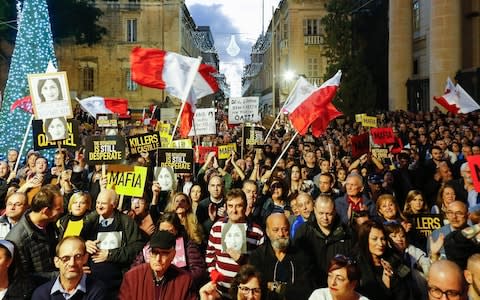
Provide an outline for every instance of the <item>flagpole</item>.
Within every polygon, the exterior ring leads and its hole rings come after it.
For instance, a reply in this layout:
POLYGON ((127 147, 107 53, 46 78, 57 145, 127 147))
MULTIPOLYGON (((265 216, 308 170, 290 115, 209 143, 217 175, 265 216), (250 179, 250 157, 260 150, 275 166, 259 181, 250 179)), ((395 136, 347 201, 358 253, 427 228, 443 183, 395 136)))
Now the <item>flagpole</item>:
POLYGON ((296 88, 298 84, 298 79, 295 83, 294 87, 291 90, 289 96, 286 101, 285 101, 276 118, 269 130, 264 140, 264 144, 266 142, 273 129, 281 114, 283 110, 283 109, 288 103, 290 99, 291 94, 296 88))
POLYGON ((32 125, 31 126, 34 116, 33 114, 32 114, 30 119, 25 133, 24 136, 21 148, 20 149, 14 169, 15 174, 16 172, 18 169, 18 168, 23 151, 28 137, 28 135, 32 125))
POLYGON ((182 100, 182 104, 173 130, 169 144, 173 143, 173 139, 181 117, 181 115, 185 106, 188 96, 193 85, 194 80, 200 66, 202 59, 200 55, 192 69, 196 70, 194 71, 188 79, 187 85, 188 89, 186 89, 186 93, 184 95, 182 100))
POLYGON ((289 147, 294 140, 297 136, 298 134, 298 130, 297 132, 296 130, 294 135, 288 143, 286 147, 283 150, 281 154, 271 169, 273 171, 278 164, 283 155, 286 153, 289 147))

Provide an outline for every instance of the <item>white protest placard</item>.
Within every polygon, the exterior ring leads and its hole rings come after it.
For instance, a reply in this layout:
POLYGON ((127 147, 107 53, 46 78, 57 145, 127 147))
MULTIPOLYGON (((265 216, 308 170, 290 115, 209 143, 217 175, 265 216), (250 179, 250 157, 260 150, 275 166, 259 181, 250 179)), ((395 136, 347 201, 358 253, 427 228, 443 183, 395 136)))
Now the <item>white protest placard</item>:
POLYGON ((194 116, 192 128, 188 136, 192 136, 207 135, 216 134, 215 110, 214 108, 207 108, 205 109, 196 109, 194 116))
POLYGON ((256 122, 260 121, 259 110, 259 97, 233 97, 229 99, 228 118, 228 124, 239 124, 247 122, 256 122))

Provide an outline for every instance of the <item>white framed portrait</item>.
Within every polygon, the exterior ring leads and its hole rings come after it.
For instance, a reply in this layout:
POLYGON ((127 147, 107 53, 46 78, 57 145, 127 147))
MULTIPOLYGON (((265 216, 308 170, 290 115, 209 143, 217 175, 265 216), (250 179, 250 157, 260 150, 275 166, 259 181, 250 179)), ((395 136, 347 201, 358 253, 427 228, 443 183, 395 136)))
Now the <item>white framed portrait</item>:
POLYGON ((170 167, 155 167, 154 170, 154 177, 156 182, 158 182, 162 191, 176 191, 177 185, 177 178, 175 174, 173 169, 170 167))
POLYGON ((108 232, 98 232, 97 236, 97 240, 101 242, 98 244, 98 248, 102 250, 109 250, 116 249, 121 247, 122 237, 122 232, 120 231, 112 231, 108 232))
POLYGON ((32 100, 32 104, 35 117, 36 120, 42 120, 62 117, 69 118, 73 118, 73 113, 71 103, 67 77, 66 72, 59 72, 55 73, 29 74, 28 77, 30 93, 32 100))

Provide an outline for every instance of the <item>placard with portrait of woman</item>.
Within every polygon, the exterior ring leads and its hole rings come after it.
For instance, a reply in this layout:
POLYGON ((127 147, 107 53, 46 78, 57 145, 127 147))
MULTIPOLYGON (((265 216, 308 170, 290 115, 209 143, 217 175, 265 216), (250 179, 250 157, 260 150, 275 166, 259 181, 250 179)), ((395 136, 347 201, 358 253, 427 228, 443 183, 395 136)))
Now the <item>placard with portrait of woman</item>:
POLYGON ((37 120, 44 120, 62 117, 69 118, 73 117, 73 115, 66 72, 59 72, 55 73, 29 74, 28 77, 30 93, 32 100, 32 105, 36 121, 37 120))
POLYGON ((245 223, 225 223, 222 228, 221 235, 222 252, 227 252, 228 249, 232 249, 240 252, 241 253, 247 253, 246 232, 247 228, 245 223))

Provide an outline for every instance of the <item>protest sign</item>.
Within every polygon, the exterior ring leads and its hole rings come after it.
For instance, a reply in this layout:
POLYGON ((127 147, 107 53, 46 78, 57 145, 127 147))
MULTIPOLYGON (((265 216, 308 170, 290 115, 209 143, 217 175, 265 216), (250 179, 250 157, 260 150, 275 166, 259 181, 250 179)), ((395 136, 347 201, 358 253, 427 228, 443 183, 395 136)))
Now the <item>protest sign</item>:
POLYGON ((193 125, 188 135, 189 136, 194 136, 207 135, 216 134, 215 108, 207 108, 205 109, 196 109, 194 116, 193 125))
POLYGON ((254 125, 246 125, 244 128, 244 145, 247 146, 262 146, 264 143, 264 128, 260 126, 254 125))
POLYGON ((106 164, 116 164, 120 163, 124 160, 125 156, 125 142, 123 138, 118 136, 88 136, 86 142, 85 152, 86 154, 85 158, 87 163, 92 165, 105 163, 106 164))
POLYGON ((192 148, 192 141, 189 139, 179 139, 181 140, 176 140, 172 141, 171 145, 169 146, 172 148, 184 148, 188 149, 192 148))
POLYGON ((412 217, 412 220, 413 226, 417 232, 418 232, 426 237, 427 237, 431 234, 433 230, 438 229, 442 227, 443 221, 441 215, 437 214, 417 214, 412 217))
POLYGON ((228 222, 222 224, 221 237, 222 252, 227 252, 227 250, 232 249, 237 251, 240 253, 247 253, 246 239, 247 241, 246 235, 247 227, 245 223, 232 223, 228 222))
POLYGON ((117 116, 113 114, 97 114, 96 117, 96 121, 97 127, 104 128, 116 128, 118 127, 118 123, 117 116))
POLYGON ((143 195, 147 174, 147 167, 134 166, 133 170, 125 171, 125 170, 109 167, 107 173, 107 188, 115 189, 116 193, 120 195, 124 195, 136 197, 143 197, 143 195))
POLYGON ((228 143, 230 144, 219 146, 218 147, 218 158, 221 159, 226 159, 230 158, 231 154, 232 151, 236 152, 237 148, 237 147, 236 143, 228 143))
POLYGON ((362 116, 362 122, 361 120, 362 126, 367 127, 377 127, 377 119, 376 117, 372 117, 366 115, 362 116))
POLYGON ((205 161, 207 157, 208 153, 212 152, 216 152, 215 153, 218 158, 218 147, 217 147, 197 146, 195 149, 196 154, 195 157, 196 158, 195 161, 197 163, 203 164, 205 161))
POLYGON ((157 123, 156 128, 155 130, 160 132, 160 136, 170 135, 171 127, 171 125, 167 123, 157 123))
POLYGON ((72 118, 73 114, 72 110, 69 90, 67 76, 66 72, 58 72, 56 73, 28 74, 28 78, 30 93, 32 100, 32 106, 36 120, 43 120, 61 117, 72 118))
POLYGON ((374 143, 379 145, 384 144, 392 144, 396 141, 395 140, 392 128, 388 127, 389 128, 371 128, 370 131, 374 143))
POLYGON ((132 136, 127 137, 127 143, 131 154, 137 154, 141 152, 150 152, 158 149, 161 145, 160 135, 159 132, 149 133, 140 135, 132 136))
POLYGON ((364 113, 362 114, 356 114, 355 117, 355 121, 359 123, 361 123, 364 116, 368 116, 364 113))
POLYGON ((381 160, 389 158, 388 157, 388 149, 382 148, 371 148, 372 156, 373 156, 381 160))
POLYGON ((247 122, 257 122, 261 120, 258 113, 259 109, 259 97, 233 97, 229 99, 228 116, 228 124, 239 124, 247 122))
POLYGON ((157 154, 157 167, 172 167, 175 173, 193 173, 193 149, 186 149, 164 148, 159 148, 157 154))
POLYGON ((166 121, 175 121, 177 117, 177 113, 175 108, 160 108, 160 119, 166 121))
POLYGON ((357 158, 364 154, 369 152, 369 133, 365 133, 360 135, 351 137, 351 145, 352 157, 357 158))
POLYGON ((166 148, 170 147, 170 142, 172 139, 171 135, 167 134, 169 135, 163 134, 165 135, 160 135, 160 140, 161 146, 162 148, 166 148))
POLYGON ((58 143, 60 143, 60 147, 71 148, 77 148, 81 146, 81 142, 79 138, 78 127, 78 121, 72 119, 67 121, 67 134, 65 139, 57 141, 50 141, 47 139, 47 135, 44 131, 43 120, 33 120, 32 125, 34 149, 35 151, 46 149, 59 148, 58 143))
POLYGON ((480 193, 480 155, 471 155, 467 156, 467 161, 470 168, 472 180, 476 191, 480 193))

